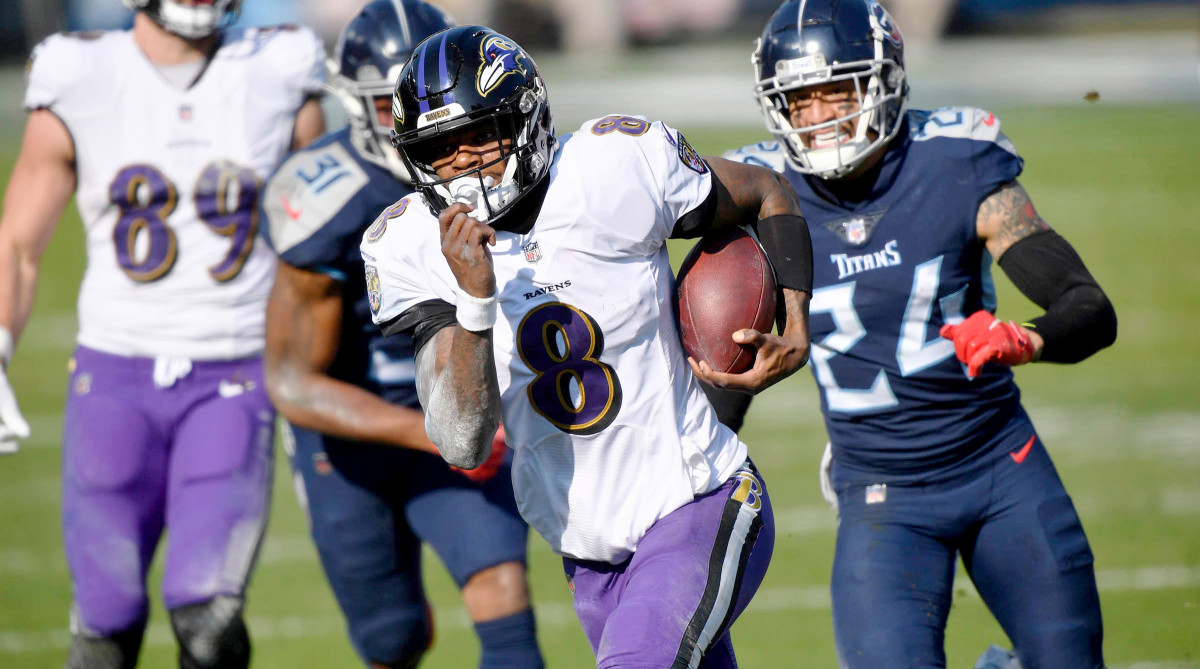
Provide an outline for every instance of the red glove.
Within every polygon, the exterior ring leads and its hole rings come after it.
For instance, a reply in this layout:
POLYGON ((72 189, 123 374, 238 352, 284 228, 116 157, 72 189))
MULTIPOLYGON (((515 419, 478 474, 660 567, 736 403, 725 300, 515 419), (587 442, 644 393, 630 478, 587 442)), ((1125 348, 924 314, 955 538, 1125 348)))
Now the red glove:
POLYGON ((985 363, 992 362, 1010 366, 1025 364, 1032 360, 1034 351, 1032 342, 1028 334, 1013 321, 1005 322, 998 320, 989 312, 980 310, 976 312, 959 324, 947 324, 941 327, 940 336, 953 341, 957 359, 968 366, 968 377, 975 378, 985 363))
POLYGON ((450 468, 476 483, 481 484, 493 478, 498 472, 502 466, 507 448, 504 429, 501 424, 493 438, 491 452, 487 459, 477 468, 469 470, 451 466, 450 468))

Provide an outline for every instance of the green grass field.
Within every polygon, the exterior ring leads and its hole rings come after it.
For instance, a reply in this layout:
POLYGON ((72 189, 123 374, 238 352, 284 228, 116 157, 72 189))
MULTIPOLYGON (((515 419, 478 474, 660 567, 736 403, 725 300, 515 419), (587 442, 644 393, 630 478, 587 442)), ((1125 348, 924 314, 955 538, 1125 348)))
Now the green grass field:
MULTIPOLYGON (((999 110, 1006 130, 1028 161, 1022 180, 1046 220, 1073 242, 1116 305, 1121 327, 1117 345, 1075 368, 1036 364, 1016 372, 1030 410, 1080 511, 1095 554, 1105 618, 1106 656, 1111 667, 1151 669, 1200 668, 1200 357, 1195 335, 1200 317, 1200 194, 1196 151, 1200 146, 1200 115, 1196 107, 1136 108, 1081 104, 1073 108, 999 110)), ((36 311, 9 372, 34 435, 17 456, 0 459, 0 667, 31 669, 62 667, 70 592, 59 530, 59 439, 66 366, 73 340, 75 295, 83 266, 82 237, 73 207, 44 261, 36 311)), ((757 399, 743 435, 771 487, 779 533, 772 568, 755 601, 732 630, 743 668, 834 667, 827 586, 836 520, 818 496, 816 466, 825 438, 811 375, 806 370, 757 399)), ((359 666, 345 637, 341 619, 317 563, 284 461, 276 475, 274 516, 247 606, 258 668, 359 666)), ((543 649, 551 667, 591 667, 591 653, 574 618, 559 562, 537 536, 531 538, 531 574, 543 649)), ((479 649, 450 579, 430 554, 427 582, 438 620, 437 639, 424 667, 474 667, 479 649)), ((1006 639, 963 575, 946 635, 950 667, 967 668, 986 646, 1006 639)), ((684 128, 700 151, 713 153, 763 138, 760 129, 748 128, 684 128)), ((160 604, 156 602, 141 666, 174 667, 174 647, 160 604)), ((1001 278, 1000 316, 1021 319, 1036 310, 1001 278)), ((0 173, 9 173, 19 139, 16 127, 0 136, 0 173)))

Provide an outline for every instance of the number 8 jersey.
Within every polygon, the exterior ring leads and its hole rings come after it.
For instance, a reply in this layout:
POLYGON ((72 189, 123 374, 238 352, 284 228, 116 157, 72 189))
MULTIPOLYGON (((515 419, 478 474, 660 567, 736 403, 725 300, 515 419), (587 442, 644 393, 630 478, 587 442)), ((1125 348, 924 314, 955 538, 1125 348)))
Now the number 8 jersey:
POLYGON ((324 74, 323 49, 316 35, 306 28, 225 30, 218 50, 189 88, 176 88, 136 45, 131 31, 60 34, 49 37, 32 53, 25 109, 49 109, 66 125, 74 144, 77 180, 76 202, 86 231, 87 267, 79 297, 79 344, 111 354, 146 357, 173 356, 202 360, 244 358, 262 353, 266 300, 274 270, 273 254, 257 243, 259 185, 285 155, 291 142, 295 113, 309 96, 319 93, 324 74))
MULTIPOLYGON (((672 128, 635 117, 604 117, 559 140, 543 204, 531 229, 525 233, 499 231, 491 251, 497 280, 500 317, 492 332, 508 444, 514 448, 513 480, 521 515, 560 553, 577 559, 618 563, 633 552, 640 537, 656 520, 725 482, 746 459, 746 446, 719 422, 685 361, 673 317, 673 278, 665 242, 680 217, 702 205, 711 192, 711 173, 683 138, 672 128)), ((457 283, 441 253, 439 223, 415 194, 385 212, 366 234, 362 246, 376 323, 391 323, 412 307, 434 300, 455 304, 457 283)))

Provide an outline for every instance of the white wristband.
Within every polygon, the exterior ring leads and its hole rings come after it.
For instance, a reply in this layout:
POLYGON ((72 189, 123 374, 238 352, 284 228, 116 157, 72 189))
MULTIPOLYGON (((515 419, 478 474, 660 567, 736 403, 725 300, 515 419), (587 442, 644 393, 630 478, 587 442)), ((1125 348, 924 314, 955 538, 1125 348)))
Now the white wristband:
POLYGON ((456 317, 458 322, 464 329, 474 332, 481 332, 492 328, 496 322, 497 314, 497 299, 495 294, 486 298, 479 298, 458 290, 457 294, 456 317))
POLYGON ((7 327, 0 326, 0 365, 6 367, 11 360, 14 353, 14 341, 10 331, 7 327))

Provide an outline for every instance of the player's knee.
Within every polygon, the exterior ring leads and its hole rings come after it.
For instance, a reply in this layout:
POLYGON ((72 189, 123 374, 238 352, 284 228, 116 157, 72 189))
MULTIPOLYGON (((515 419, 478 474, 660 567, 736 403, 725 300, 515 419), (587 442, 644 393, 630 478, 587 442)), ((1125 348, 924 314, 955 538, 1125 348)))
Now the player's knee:
POLYGON ((469 613, 473 620, 485 620, 498 618, 528 609, 530 604, 524 563, 516 561, 509 561, 483 569, 471 575, 463 586, 462 594, 469 613))
POLYGON ((351 620, 349 628, 351 640, 364 660, 373 666, 385 669, 408 669, 417 667, 421 659, 432 643, 432 622, 426 613, 416 616, 384 612, 379 612, 368 620, 351 620))
POLYGON ((73 633, 68 653, 65 669, 132 669, 136 666, 144 630, 143 626, 139 625, 132 629, 101 637, 73 633))
POLYGON ((207 601, 170 610, 171 623, 180 646, 180 669, 245 669, 249 664, 251 649, 249 635, 242 616, 243 602, 240 597, 219 595, 207 601))

